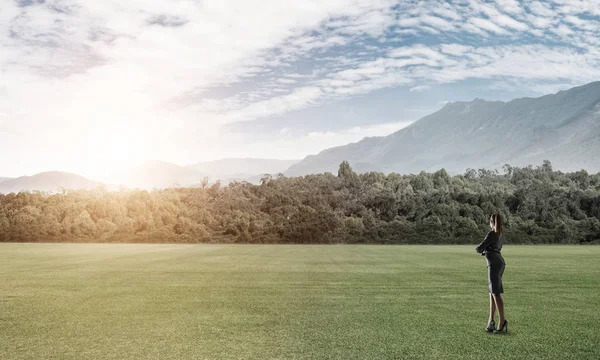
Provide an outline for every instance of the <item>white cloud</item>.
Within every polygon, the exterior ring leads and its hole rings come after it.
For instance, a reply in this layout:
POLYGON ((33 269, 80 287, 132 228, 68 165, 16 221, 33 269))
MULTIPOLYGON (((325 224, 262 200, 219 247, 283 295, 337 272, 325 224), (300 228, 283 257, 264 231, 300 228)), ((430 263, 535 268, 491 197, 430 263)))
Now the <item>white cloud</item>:
POLYGON ((462 27, 464 31, 482 36, 482 37, 487 38, 488 34, 488 33, 484 31, 480 28, 471 23, 464 23, 462 27))
POLYGON ((509 13, 513 14, 517 14, 522 12, 523 11, 518 1, 514 0, 496 0, 496 2, 499 6, 500 8, 509 13))
MULTIPOLYGON (((519 86, 534 91, 600 79, 600 4, 596 1, 561 0, 520 2, 514 0, 476 1, 308 0, 299 2, 274 0, 246 1, 188 0, 143 2, 131 0, 84 1, 80 0, 50 1, 20 8, 15 1, 0 0, 0 117, 3 127, 26 133, 39 146, 26 161, 35 161, 35 153, 58 142, 66 148, 54 154, 75 171, 89 160, 68 143, 91 137, 90 129, 124 126, 132 138, 145 137, 138 145, 145 147, 139 156, 177 157, 180 162, 209 145, 215 153, 226 152, 222 124, 284 115, 289 112, 384 88, 406 86, 413 91, 422 91, 433 85, 473 78, 491 80, 507 88, 519 86)), ((312 137, 349 140, 352 132, 332 134, 316 129, 312 137)))
POLYGON ((440 16, 454 21, 461 20, 462 16, 454 9, 452 9, 451 5, 446 2, 443 2, 443 4, 438 4, 441 6, 436 6, 432 8, 432 12, 435 14, 440 16))
POLYGON ((521 31, 526 31, 529 27, 525 24, 514 19, 506 15, 500 14, 499 14, 493 18, 493 21, 497 24, 504 27, 510 28, 521 31))
POLYGON ((410 92, 422 92, 430 89, 432 87, 425 85, 420 85, 422 86, 417 86, 410 88, 410 92))
POLYGON ((436 51, 431 48, 424 45, 417 45, 406 47, 402 47, 391 50, 388 54, 391 58, 398 57, 405 57, 409 58, 416 57, 422 57, 434 60, 440 60, 445 57, 436 51))
POLYGON ((282 78, 280 79, 278 79, 277 82, 284 84, 293 84, 297 83, 297 81, 292 79, 282 78))
POLYGON ((472 18, 471 20, 470 18, 470 23, 478 28, 482 29, 486 31, 495 33, 500 34, 507 34, 508 32, 503 28, 497 25, 493 22, 489 20, 481 18, 472 18))
POLYGON ((546 4, 539 1, 532 1, 528 6, 531 12, 535 14, 543 16, 550 17, 555 16, 556 12, 552 10, 552 8, 546 4))
POLYGON ((568 36, 574 34, 574 32, 567 26, 563 24, 562 24, 557 27, 550 30, 551 32, 555 33, 560 36, 568 36))
POLYGON ((398 25, 402 27, 414 27, 420 24, 421 23, 421 19, 418 17, 412 17, 408 18, 403 18, 398 21, 398 25))
POLYGON ((428 25, 434 28, 439 29, 443 31, 455 31, 455 25, 451 23, 452 22, 441 17, 429 15, 423 15, 425 16, 401 19, 398 21, 398 25, 404 27, 414 27, 420 25, 428 25))
POLYGON ((263 117, 273 116, 300 109, 309 105, 314 102, 319 100, 322 94, 322 90, 317 87, 301 87, 288 94, 253 103, 240 109, 231 111, 221 114, 215 114, 213 119, 220 124, 224 124, 232 122, 244 121, 248 121, 263 117))
POLYGON ((472 47, 459 44, 442 44, 441 47, 442 52, 452 55, 456 56, 460 56, 472 49, 472 47))

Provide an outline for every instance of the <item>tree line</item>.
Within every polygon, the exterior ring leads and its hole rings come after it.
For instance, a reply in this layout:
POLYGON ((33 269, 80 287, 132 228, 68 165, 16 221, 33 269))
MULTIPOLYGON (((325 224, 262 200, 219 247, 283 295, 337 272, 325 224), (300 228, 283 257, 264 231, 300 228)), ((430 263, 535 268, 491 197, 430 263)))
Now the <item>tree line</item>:
POLYGON ((336 174, 328 173, 294 177, 264 175, 259 185, 243 182, 235 182, 223 187, 219 182, 209 186, 206 178, 199 187, 173 187, 165 189, 108 191, 102 187, 91 190, 65 190, 55 194, 38 191, 0 194, 0 242, 87 242, 186 243, 297 243, 450 244, 477 244, 489 230, 488 221, 490 214, 500 212, 505 220, 505 242, 527 244, 567 244, 600 243, 600 174, 589 174, 584 170, 568 173, 553 170, 550 162, 546 159, 541 166, 514 167, 505 164, 501 170, 469 169, 463 174, 451 176, 443 169, 432 173, 406 174, 372 172, 357 174, 345 160, 336 174))

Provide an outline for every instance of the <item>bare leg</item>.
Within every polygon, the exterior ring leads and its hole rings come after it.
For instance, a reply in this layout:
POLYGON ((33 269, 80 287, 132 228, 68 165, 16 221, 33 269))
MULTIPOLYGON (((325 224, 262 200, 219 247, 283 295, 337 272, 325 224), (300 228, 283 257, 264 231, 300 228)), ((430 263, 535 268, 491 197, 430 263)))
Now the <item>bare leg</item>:
POLYGON ((490 306, 490 313, 488 323, 495 319, 494 318, 496 310, 496 306, 495 301, 492 295, 493 294, 489 294, 490 306))
POLYGON ((498 311, 499 315, 499 317, 498 330, 504 323, 504 319, 505 321, 504 314, 504 304, 500 294, 493 294, 493 297, 495 301, 496 307, 498 311))

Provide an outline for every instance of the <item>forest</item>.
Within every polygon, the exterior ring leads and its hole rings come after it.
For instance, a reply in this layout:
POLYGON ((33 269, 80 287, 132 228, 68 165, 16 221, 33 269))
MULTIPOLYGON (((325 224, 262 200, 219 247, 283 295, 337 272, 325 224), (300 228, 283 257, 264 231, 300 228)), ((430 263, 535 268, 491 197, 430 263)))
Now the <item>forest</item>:
POLYGON ((550 161, 546 160, 539 166, 515 167, 505 164, 501 170, 469 169, 463 174, 451 176, 443 169, 432 173, 406 174, 373 172, 357 174, 346 161, 341 163, 337 174, 327 173, 295 177, 265 174, 259 185, 238 181, 223 187, 219 182, 210 185, 206 177, 199 187, 187 188, 174 186, 167 189, 107 191, 103 186, 89 191, 62 189, 57 194, 38 191, 0 194, 0 242, 209 243, 276 243, 313 244, 349 243, 390 244, 474 244, 480 242, 489 230, 488 216, 496 211, 503 214, 505 243, 534 244, 600 244, 600 173, 590 174, 584 170, 568 173, 553 170, 550 161))

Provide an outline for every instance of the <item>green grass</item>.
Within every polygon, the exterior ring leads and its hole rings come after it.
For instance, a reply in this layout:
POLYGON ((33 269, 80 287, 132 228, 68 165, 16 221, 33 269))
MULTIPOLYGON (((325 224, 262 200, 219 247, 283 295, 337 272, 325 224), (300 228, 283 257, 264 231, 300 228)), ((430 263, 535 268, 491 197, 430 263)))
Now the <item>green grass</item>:
POLYGON ((600 359, 600 246, 505 246, 503 253, 507 264, 504 279, 506 309, 509 328, 508 336, 484 333, 488 312, 487 277, 485 259, 474 251, 474 246, 246 245, 32 244, 0 244, 0 359, 274 359, 395 359, 399 358, 496 359, 600 359))

